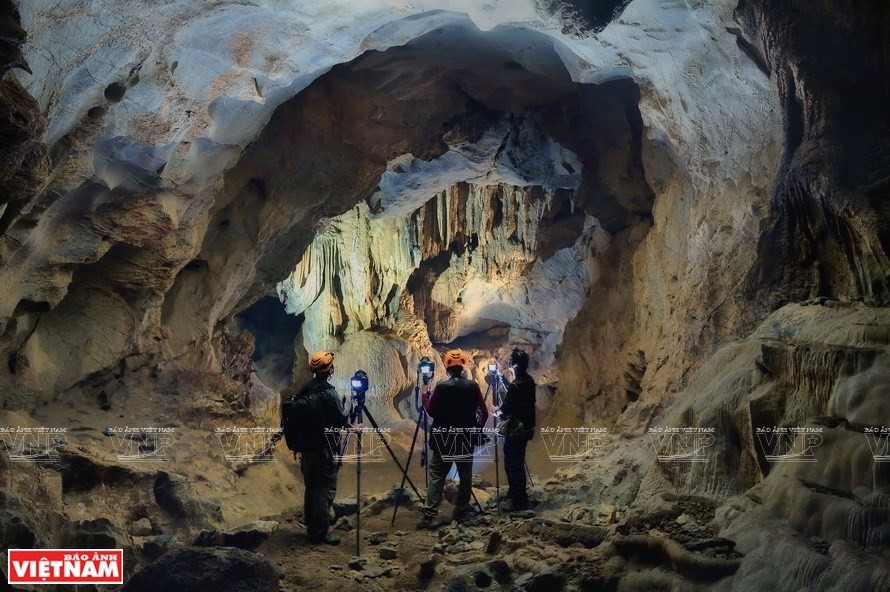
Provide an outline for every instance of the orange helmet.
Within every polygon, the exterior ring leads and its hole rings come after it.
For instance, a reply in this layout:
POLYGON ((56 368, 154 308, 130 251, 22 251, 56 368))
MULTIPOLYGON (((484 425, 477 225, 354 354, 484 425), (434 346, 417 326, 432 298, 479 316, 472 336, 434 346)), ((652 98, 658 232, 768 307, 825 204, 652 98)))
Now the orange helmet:
POLYGON ((334 359, 333 353, 326 351, 320 351, 312 355, 309 359, 309 366, 311 371, 316 374, 325 372, 331 369, 333 365, 334 359))
POLYGON ((444 357, 444 363, 446 368, 457 367, 457 366, 464 367, 467 365, 469 360, 466 354, 461 349, 454 349, 447 352, 444 357))

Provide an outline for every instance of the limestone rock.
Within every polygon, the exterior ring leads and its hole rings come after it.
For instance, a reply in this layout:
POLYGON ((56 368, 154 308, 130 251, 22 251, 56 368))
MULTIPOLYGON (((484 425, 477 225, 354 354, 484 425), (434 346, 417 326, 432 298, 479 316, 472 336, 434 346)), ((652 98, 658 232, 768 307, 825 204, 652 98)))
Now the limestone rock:
POLYGON ((512 570, 505 560, 501 559, 493 559, 486 564, 487 569, 493 576, 496 582, 503 585, 510 582, 512 570))
POLYGON ((259 521, 242 525, 223 531, 202 531, 194 542, 194 546, 230 546, 252 551, 270 537, 278 527, 279 523, 274 521, 259 521))
POLYGON ((212 592, 224 589, 236 592, 278 592, 279 575, 271 564, 259 555, 235 548, 193 548, 187 547, 167 553, 132 576, 121 589, 126 592, 170 592, 187 589, 196 592, 212 592))
POLYGON ((398 558, 398 552, 395 547, 385 546, 381 546, 378 550, 378 554, 381 559, 388 560, 392 560, 398 558))
POLYGON ((433 556, 421 562, 419 569, 418 577, 422 580, 430 580, 435 574, 436 566, 438 562, 437 556, 433 556))
POLYGON ((166 534, 146 537, 141 546, 140 550, 143 556, 149 561, 153 561, 158 558, 169 550, 172 539, 172 535, 166 534))
POLYGON ((335 514, 338 518, 342 516, 352 515, 355 514, 357 507, 356 499, 337 498, 332 505, 335 514))
POLYGON ((131 535, 136 536, 147 536, 153 534, 153 527, 150 520, 147 518, 142 518, 130 524, 129 530, 131 535))

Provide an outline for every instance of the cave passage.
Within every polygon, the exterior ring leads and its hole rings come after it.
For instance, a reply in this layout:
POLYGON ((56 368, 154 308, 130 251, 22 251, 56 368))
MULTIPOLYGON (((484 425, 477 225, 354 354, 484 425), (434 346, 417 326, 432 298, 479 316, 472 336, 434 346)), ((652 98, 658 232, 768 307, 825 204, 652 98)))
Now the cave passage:
MULTIPOLYGON (((256 261, 255 273, 288 275, 275 289, 289 314, 303 317, 297 340, 295 378, 307 377, 298 361, 309 352, 329 348, 349 371, 365 368, 378 388, 375 413, 391 422, 412 414, 407 401, 414 387, 413 369, 422 355, 437 356, 451 344, 469 348, 477 361, 502 358, 513 344, 528 348, 541 378, 541 406, 548 408, 559 381, 557 354, 566 325, 575 318, 587 296, 595 237, 649 226, 653 196, 642 165, 643 128, 637 105, 640 90, 627 78, 596 85, 572 83, 549 38, 505 26, 483 33, 466 23, 434 30, 400 47, 367 53, 350 63, 337 66, 277 110, 270 123, 229 174, 200 259, 213 262, 256 233, 267 213, 293 212, 293 224, 275 240, 277 257, 256 261), (285 270, 283 253, 300 256, 285 270), (313 218, 315 233, 305 231, 313 218), (415 117, 422 103, 424 119, 415 117)), ((190 294, 222 271, 213 264, 183 272, 168 299, 168 309, 181 317, 194 299, 190 294)), ((342 390, 348 390, 348 373, 334 379, 342 390)), ((643 230, 627 245, 627 257, 643 230)))

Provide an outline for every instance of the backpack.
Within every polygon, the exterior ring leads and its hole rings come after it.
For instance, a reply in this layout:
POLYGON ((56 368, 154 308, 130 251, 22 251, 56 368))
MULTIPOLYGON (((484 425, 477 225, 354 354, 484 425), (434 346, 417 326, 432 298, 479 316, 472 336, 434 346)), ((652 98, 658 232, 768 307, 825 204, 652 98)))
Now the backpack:
POLYGON ((312 428, 313 421, 316 417, 317 401, 318 392, 301 393, 287 398, 282 403, 281 415, 284 438, 288 449, 295 453, 307 450, 309 442, 309 435, 312 428))

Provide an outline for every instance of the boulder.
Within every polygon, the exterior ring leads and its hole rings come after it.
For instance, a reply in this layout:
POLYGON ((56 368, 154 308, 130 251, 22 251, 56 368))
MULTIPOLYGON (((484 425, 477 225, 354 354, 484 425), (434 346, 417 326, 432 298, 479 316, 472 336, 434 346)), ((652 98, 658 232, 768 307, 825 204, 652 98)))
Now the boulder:
POLYGON ((193 524, 202 525, 211 525, 219 523, 222 519, 221 508, 219 504, 211 500, 196 495, 188 482, 187 477, 178 474, 159 471, 154 481, 153 490, 156 503, 174 518, 188 518, 193 524))
POLYGON ((335 499, 332 505, 333 512, 337 518, 348 515, 354 515, 356 512, 357 504, 355 499, 351 498, 347 499, 335 499))
POLYGON ((609 504, 600 504, 596 519, 596 524, 602 526, 608 526, 616 521, 618 512, 616 506, 609 504))
POLYGON ((35 533, 32 531, 21 517, 6 510, 0 511, 0 548, 6 549, 11 548, 32 548, 36 541, 35 533))
POLYGON ((71 530, 64 535, 62 548, 106 549, 119 547, 118 540, 124 538, 111 521, 105 518, 77 522, 72 525, 71 530))
POLYGON ((122 592, 218 592, 222 590, 229 592, 279 592, 279 576, 274 567, 262 556, 244 550, 229 547, 213 548, 200 548, 188 547, 169 552, 135 574, 122 588, 122 592))
POLYGON ((150 561, 152 561, 158 558, 169 550, 169 546, 172 540, 172 536, 168 534, 162 535, 150 536, 146 537, 140 549, 143 557, 150 561))
POLYGON ((129 530, 131 535, 136 536, 148 536, 153 534, 153 527, 150 520, 147 518, 142 518, 131 523, 129 530))
POLYGON ((389 546, 381 546, 379 549, 379 555, 381 559, 388 560, 395 560, 398 556, 398 552, 396 548, 389 546))
POLYGON ((483 505, 487 504, 492 498, 491 494, 487 491, 483 489, 475 488, 475 486, 472 490, 476 500, 483 505))
POLYGON ((496 582, 503 585, 509 583, 512 577, 512 571, 509 565, 504 559, 493 559, 486 564, 488 570, 493 576, 496 582))

